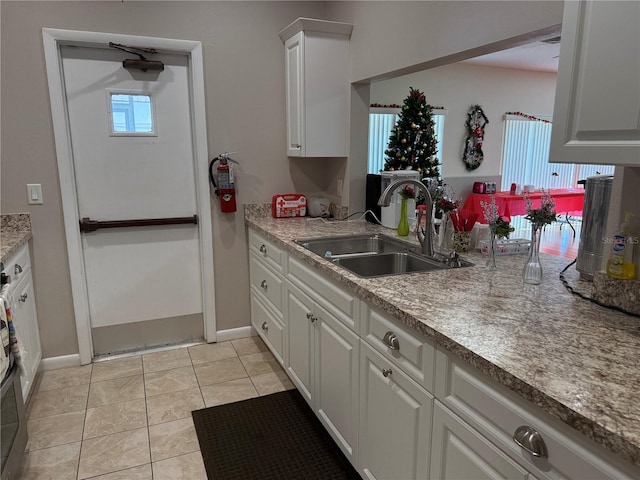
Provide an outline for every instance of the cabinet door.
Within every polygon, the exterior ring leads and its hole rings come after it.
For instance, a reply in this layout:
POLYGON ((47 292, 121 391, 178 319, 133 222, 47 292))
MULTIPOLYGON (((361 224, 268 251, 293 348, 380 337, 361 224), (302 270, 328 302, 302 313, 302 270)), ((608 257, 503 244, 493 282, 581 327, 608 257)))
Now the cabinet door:
POLYGON ((567 1, 565 5, 562 30, 562 41, 554 110, 549 162, 629 165, 640 166, 640 56, 638 52, 640 41, 640 2, 567 1))
POLYGON ((303 134, 305 126, 304 109, 304 32, 299 32, 285 42, 286 82, 287 136, 287 156, 304 156, 304 141, 303 134))
POLYGON ((41 361, 42 355, 34 293, 31 274, 29 270, 13 288, 13 295, 15 299, 13 316, 14 318, 14 324, 18 338, 22 358, 25 371, 25 376, 21 377, 23 398, 26 400, 34 381, 41 361))
POLYGON ((427 479, 429 467, 431 419, 433 397, 365 343, 361 341, 360 418, 359 441, 359 460, 360 470, 365 478, 380 480, 419 479, 427 479))
POLYGON ((439 403, 435 401, 433 420, 433 429, 430 479, 436 480, 457 479, 520 479, 525 480, 534 478, 523 468, 508 457, 486 439, 439 403))
POLYGON ((314 315, 314 302, 305 294, 295 287, 289 284, 287 288, 287 301, 289 344, 289 351, 287 371, 291 379, 312 408, 314 391, 313 384, 313 370, 312 361, 314 344, 313 343, 314 328, 313 324, 317 321, 314 315))
POLYGON ((316 305, 315 344, 316 411, 318 416, 348 458, 354 463, 354 457, 357 451, 359 396, 358 382, 359 374, 359 337, 327 311, 316 305))

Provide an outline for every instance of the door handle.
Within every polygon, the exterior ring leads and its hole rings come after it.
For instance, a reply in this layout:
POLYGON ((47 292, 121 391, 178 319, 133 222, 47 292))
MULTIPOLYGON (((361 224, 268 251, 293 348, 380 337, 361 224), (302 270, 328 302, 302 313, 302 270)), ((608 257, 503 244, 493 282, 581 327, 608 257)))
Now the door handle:
POLYGON ((180 224, 198 224, 198 218, 196 214, 190 217, 173 217, 167 218, 145 219, 116 220, 112 221, 104 221, 92 220, 88 217, 83 217, 80 223, 80 229, 81 233, 87 233, 95 231, 99 229, 114 228, 142 227, 149 226, 179 225, 180 224))

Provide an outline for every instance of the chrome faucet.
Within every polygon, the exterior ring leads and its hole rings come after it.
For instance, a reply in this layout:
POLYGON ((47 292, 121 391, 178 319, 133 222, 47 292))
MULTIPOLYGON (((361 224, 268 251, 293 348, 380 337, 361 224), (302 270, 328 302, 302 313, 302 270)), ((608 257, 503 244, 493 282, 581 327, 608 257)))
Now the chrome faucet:
POLYGON ((432 231, 433 231, 432 206, 433 205, 431 196, 425 185, 420 181, 412 179, 399 179, 387 186, 380 196, 378 202, 378 206, 389 206, 392 195, 397 187, 405 184, 412 185, 422 192, 425 198, 426 213, 424 213, 425 217, 425 229, 420 227, 423 211, 419 209, 417 223, 418 227, 416 232, 418 240, 421 246, 423 254, 433 257, 434 253, 432 231))

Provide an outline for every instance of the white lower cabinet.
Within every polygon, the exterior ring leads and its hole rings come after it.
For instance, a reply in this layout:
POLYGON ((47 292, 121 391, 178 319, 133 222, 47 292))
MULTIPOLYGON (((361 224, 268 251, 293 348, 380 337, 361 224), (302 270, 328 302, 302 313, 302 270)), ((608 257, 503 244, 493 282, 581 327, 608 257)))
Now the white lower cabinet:
POLYGON ((429 478, 433 480, 458 479, 514 479, 530 480, 534 478, 523 468, 504 454, 494 445, 455 415, 449 411, 436 400, 433 415, 433 430, 430 474, 429 478))
POLYGON ((469 365, 383 312, 364 304, 351 291, 323 275, 311 266, 292 257, 257 233, 250 230, 250 251, 252 323, 332 437, 363 478, 373 480, 401 480, 518 479, 523 480, 594 479, 640 479, 638 469, 469 365), (537 434, 545 446, 544 456, 536 456, 539 445, 521 446, 514 441, 515 434, 522 429, 529 435, 537 434))
POLYGON ((358 430, 358 387, 359 337, 318 303, 292 284, 287 284, 287 300, 289 343, 289 351, 287 373, 347 457, 354 465, 357 450, 358 430))
POLYGON ((361 342, 360 414, 359 469, 364 478, 380 480, 384 479, 393 480, 429 479, 430 440, 433 397, 388 360, 369 346, 366 342, 361 342))
POLYGON ((457 468, 486 470, 492 473, 477 478, 533 478, 549 480, 565 479, 584 480, 627 480, 640 478, 640 471, 615 456, 570 427, 489 378, 458 358, 438 349, 436 355, 436 411, 434 415, 434 428, 432 458, 432 478, 456 478, 457 468), (514 472, 507 475, 496 473, 503 471, 514 472), (524 436, 517 435, 519 431, 527 432, 524 436), (464 467, 462 457, 468 457, 464 467))
POLYGON ((20 377, 22 386, 22 395, 26 402, 36 378, 42 358, 42 353, 32 276, 28 243, 22 247, 16 254, 5 262, 6 269, 10 274, 12 281, 11 289, 13 300, 13 312, 14 325, 19 344, 20 353, 25 371, 25 375, 20 377))

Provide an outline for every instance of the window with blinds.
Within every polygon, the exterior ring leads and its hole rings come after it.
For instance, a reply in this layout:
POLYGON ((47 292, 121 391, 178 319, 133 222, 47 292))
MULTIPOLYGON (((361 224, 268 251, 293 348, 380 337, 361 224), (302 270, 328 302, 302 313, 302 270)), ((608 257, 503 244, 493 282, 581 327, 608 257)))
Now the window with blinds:
MULTIPOLYGON (((596 165, 553 163, 548 163, 552 123, 548 121, 542 121, 509 114, 505 116, 504 128, 502 163, 502 178, 501 191, 509 190, 513 182, 521 187, 525 185, 532 185, 536 188, 552 189, 561 188, 578 188, 577 181, 598 174, 613 174, 615 167, 607 165, 596 165)), ((512 217, 512 225, 517 229, 528 228, 528 222, 524 221, 522 217, 512 217)))
MULTIPOLYGON (((369 115, 369 125, 367 173, 372 174, 377 174, 384 169, 385 157, 384 152, 387 148, 391 131, 397 121, 397 117, 400 110, 399 108, 374 108, 369 115)), ((444 127, 444 121, 446 114, 446 110, 433 110, 433 115, 435 134, 438 141, 438 152, 435 154, 441 164, 442 158, 442 150, 444 127)))

